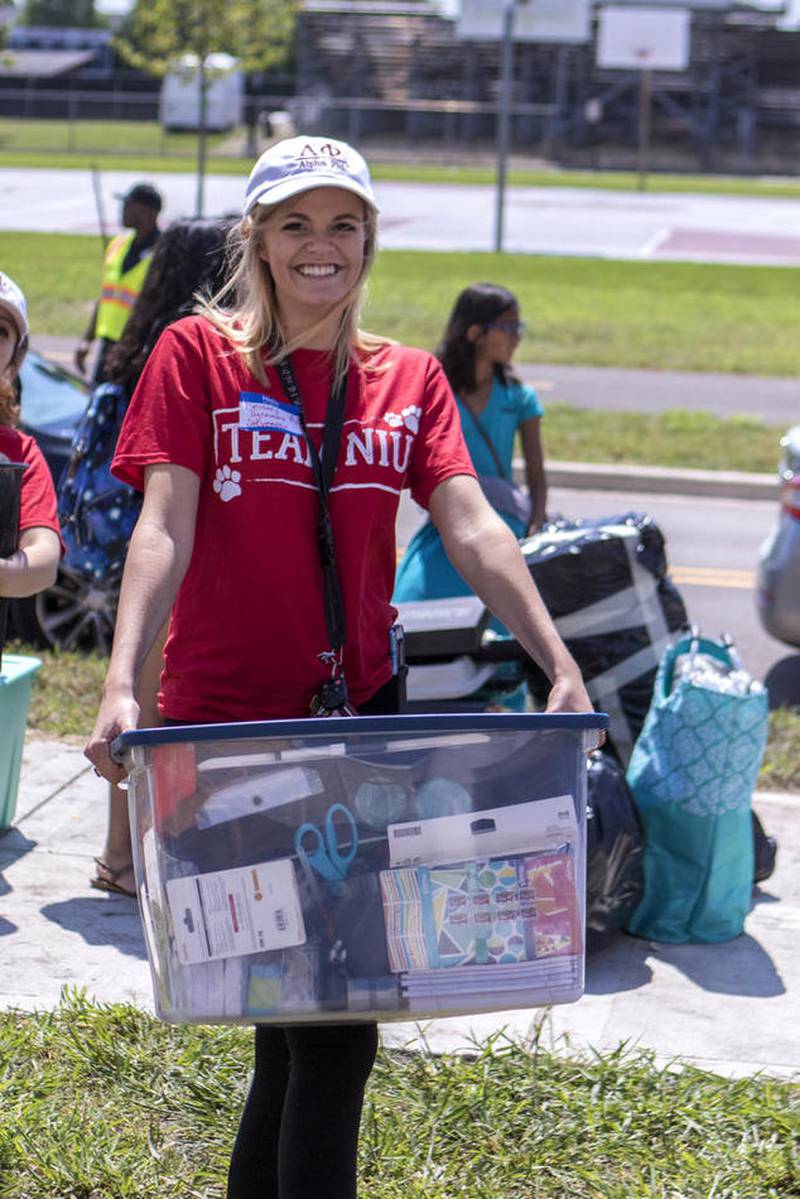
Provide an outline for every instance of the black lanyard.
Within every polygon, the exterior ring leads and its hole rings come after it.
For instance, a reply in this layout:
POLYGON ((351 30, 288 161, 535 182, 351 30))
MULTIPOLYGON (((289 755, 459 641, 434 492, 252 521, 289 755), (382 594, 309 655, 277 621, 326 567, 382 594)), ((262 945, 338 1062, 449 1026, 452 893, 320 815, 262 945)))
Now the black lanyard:
POLYGON ((346 640, 346 629, 343 597, 337 567, 334 537, 328 499, 339 454, 347 388, 347 375, 337 384, 332 382, 327 405, 323 432, 321 457, 308 432, 300 391, 290 359, 287 355, 275 364, 285 396, 298 410, 300 421, 308 447, 310 460, 318 491, 320 509, 317 530, 317 545, 323 576, 325 619, 330 642, 332 671, 330 683, 325 683, 312 701, 312 710, 321 714, 347 706, 347 692, 343 673, 341 652, 346 640))

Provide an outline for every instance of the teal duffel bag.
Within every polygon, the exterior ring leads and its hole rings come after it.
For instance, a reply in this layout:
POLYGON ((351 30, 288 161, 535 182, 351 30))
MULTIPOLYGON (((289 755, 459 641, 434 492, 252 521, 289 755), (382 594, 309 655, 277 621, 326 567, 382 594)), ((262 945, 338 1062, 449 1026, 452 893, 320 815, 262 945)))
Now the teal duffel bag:
POLYGON ((768 695, 762 686, 749 679, 729 644, 689 635, 666 649, 657 671, 652 702, 626 773, 645 826, 644 893, 627 929, 632 933, 667 943, 727 941, 741 932, 750 905, 753 876, 753 842, 750 801, 765 750, 768 728, 768 695))

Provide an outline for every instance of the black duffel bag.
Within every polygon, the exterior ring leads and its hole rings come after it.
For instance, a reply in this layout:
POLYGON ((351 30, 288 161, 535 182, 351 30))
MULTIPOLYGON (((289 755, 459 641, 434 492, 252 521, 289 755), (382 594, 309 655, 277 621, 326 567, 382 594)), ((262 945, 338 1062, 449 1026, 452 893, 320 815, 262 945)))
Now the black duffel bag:
POLYGON ((587 949, 589 954, 605 947, 615 934, 624 930, 643 893, 644 832, 642 823, 622 767, 611 752, 601 749, 592 752, 588 758, 587 863, 587 949))

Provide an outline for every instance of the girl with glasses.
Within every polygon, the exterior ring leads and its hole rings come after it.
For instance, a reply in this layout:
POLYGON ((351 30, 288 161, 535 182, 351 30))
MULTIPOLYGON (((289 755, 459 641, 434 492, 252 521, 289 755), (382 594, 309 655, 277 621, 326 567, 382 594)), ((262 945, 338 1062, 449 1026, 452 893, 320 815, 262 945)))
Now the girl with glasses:
MULTIPOLYGON (((458 296, 436 353, 455 396, 465 441, 485 496, 518 539, 539 530, 545 520, 547 491, 540 431, 543 409, 535 393, 517 379, 510 365, 525 327, 516 297, 504 287, 483 282, 467 287, 458 296), (517 433, 520 438, 525 466, 525 487, 513 485, 512 462, 517 433)), ((394 599, 399 602, 469 594, 470 588, 450 562, 437 526, 428 520, 412 539, 399 566, 394 599)))

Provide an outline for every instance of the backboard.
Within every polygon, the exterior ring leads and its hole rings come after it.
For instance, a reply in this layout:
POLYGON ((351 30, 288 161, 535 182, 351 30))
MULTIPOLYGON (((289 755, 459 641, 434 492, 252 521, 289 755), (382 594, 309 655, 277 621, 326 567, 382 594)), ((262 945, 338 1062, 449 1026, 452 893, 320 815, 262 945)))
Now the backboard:
POLYGON ((690 44, 690 12, 684 8, 640 8, 617 5, 610 5, 600 9, 596 53, 597 66, 605 68, 671 70, 683 71, 688 67, 690 44))
MULTIPOLYGON (((519 0, 515 8, 513 26, 513 39, 518 42, 587 43, 591 37, 591 20, 592 0, 519 0)), ((456 35, 463 40, 500 40, 503 35, 504 13, 505 5, 503 0, 461 0, 460 11, 457 16, 456 35)))

